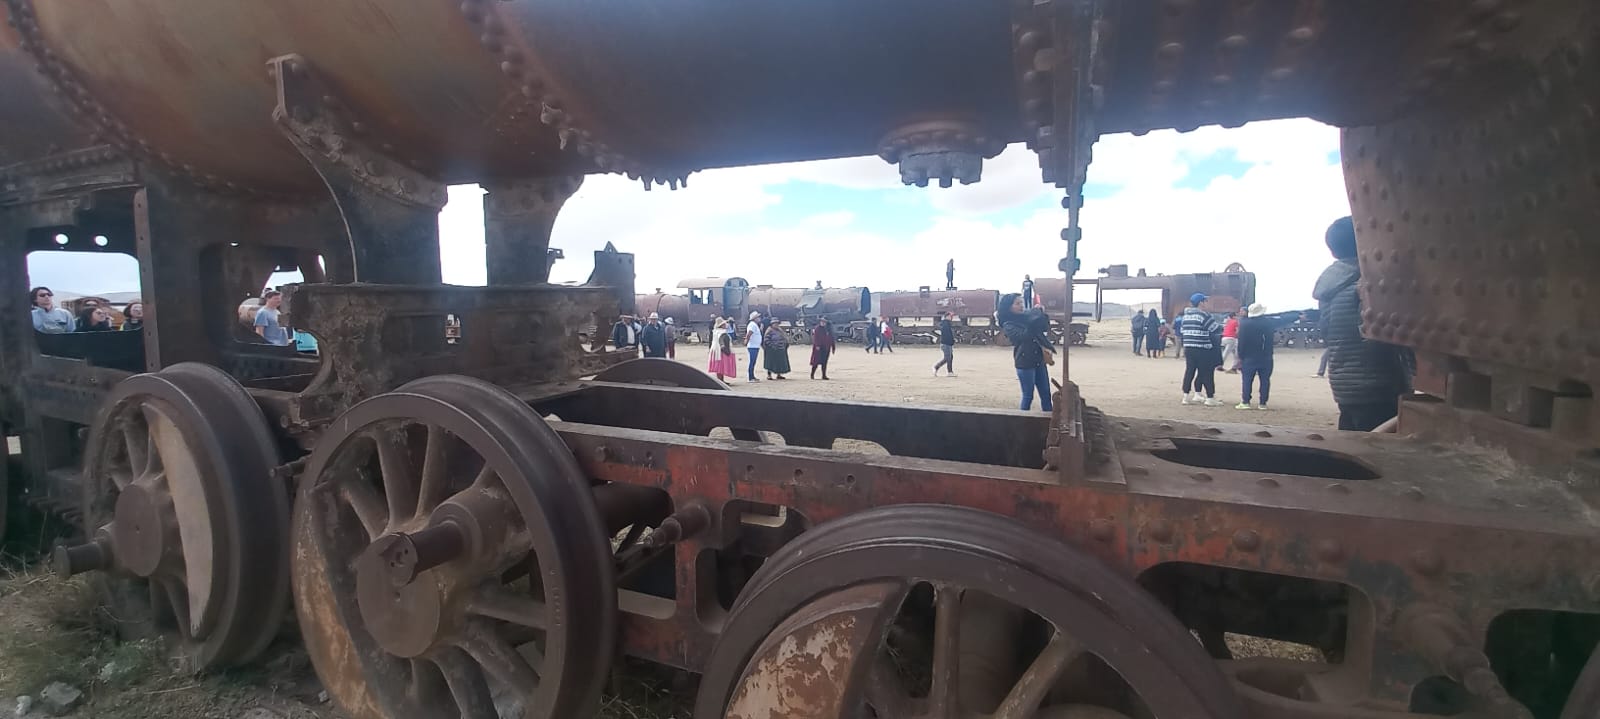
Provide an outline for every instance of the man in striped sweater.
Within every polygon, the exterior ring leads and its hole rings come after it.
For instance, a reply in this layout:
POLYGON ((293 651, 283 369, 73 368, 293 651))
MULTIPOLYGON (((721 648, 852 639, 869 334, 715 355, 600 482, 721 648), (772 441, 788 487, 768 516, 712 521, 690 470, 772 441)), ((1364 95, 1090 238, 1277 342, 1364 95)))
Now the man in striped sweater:
POLYGON ((1224 404, 1215 398, 1215 371, 1221 360, 1218 335, 1221 328, 1214 317, 1199 307, 1208 297, 1202 293, 1195 293, 1190 298, 1190 306, 1184 309, 1181 319, 1181 340, 1184 350, 1186 365, 1182 388, 1183 392, 1182 405, 1201 404, 1205 406, 1219 406, 1224 404))

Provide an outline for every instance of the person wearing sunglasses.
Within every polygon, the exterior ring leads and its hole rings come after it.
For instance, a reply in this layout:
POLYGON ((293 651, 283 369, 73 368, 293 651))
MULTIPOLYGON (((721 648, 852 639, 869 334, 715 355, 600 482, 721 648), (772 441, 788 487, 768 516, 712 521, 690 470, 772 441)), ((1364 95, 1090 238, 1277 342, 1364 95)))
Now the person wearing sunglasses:
POLYGON ((32 289, 30 294, 32 322, 35 331, 46 334, 64 334, 75 330, 75 322, 71 313, 64 309, 54 306, 53 293, 48 287, 39 286, 32 289))

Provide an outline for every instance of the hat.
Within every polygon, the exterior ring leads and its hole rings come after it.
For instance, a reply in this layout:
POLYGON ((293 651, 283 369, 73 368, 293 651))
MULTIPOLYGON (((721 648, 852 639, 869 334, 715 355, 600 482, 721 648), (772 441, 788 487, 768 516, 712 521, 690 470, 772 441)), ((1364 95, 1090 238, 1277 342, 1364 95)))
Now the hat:
POLYGON ((659 319, 659 315, 655 312, 651 312, 647 318, 653 320, 659 319))
POLYGON ((1247 315, 1252 318, 1261 316, 1265 314, 1266 309, 1261 303, 1255 303, 1250 305, 1247 311, 1247 315))
POLYGON ((1199 303, 1205 301, 1209 297, 1203 293, 1198 292, 1191 295, 1190 299, 1191 303, 1199 303))
POLYGON ((749 320, 754 320, 758 318, 760 314, 758 311, 752 311, 749 316, 749 320))
POLYGON ((665 321, 666 324, 670 325, 674 324, 674 321, 672 317, 668 317, 665 321))

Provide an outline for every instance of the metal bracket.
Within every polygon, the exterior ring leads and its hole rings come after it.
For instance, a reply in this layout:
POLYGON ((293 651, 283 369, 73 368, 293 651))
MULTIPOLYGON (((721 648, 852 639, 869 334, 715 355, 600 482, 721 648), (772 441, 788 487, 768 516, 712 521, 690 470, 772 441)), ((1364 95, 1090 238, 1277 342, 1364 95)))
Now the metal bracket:
POLYGON ((558 177, 484 184, 486 192, 483 199, 488 284, 493 286, 542 283, 547 281, 550 268, 562 255, 560 250, 551 250, 548 246, 556 216, 566 201, 582 185, 582 176, 558 177))
POLYGON ((321 176, 338 206, 349 235, 355 282, 436 284, 442 280, 439 259, 437 214, 447 201, 446 186, 390 157, 359 138, 368 126, 350 117, 342 101, 302 56, 290 54, 268 60, 269 72, 277 81, 277 103, 271 115, 281 132, 321 176))

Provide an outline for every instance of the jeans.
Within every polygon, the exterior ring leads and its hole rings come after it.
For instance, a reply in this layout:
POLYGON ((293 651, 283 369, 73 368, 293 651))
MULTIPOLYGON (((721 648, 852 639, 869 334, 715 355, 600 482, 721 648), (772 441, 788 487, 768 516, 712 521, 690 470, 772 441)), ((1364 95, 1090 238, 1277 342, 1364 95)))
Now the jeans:
POLYGON ((1264 407, 1268 404, 1270 388, 1270 381, 1273 370, 1273 363, 1269 360, 1243 360, 1241 365, 1242 401, 1245 405, 1251 402, 1253 384, 1257 377, 1260 381, 1260 406, 1264 407))
POLYGON ((1031 409, 1034 392, 1036 389, 1040 400, 1041 409, 1046 412, 1052 411, 1051 392, 1048 371, 1044 364, 1033 368, 1018 368, 1016 372, 1022 392, 1021 405, 1022 411, 1031 409))
POLYGON ((1184 393, 1197 392, 1204 392, 1208 398, 1215 398, 1215 370, 1220 360, 1220 353, 1214 348, 1196 348, 1188 348, 1185 357, 1186 365, 1182 388, 1184 393))
POLYGON ((749 347, 748 350, 749 357, 748 374, 748 379, 752 381, 756 380, 754 369, 756 367, 758 356, 760 351, 760 347, 749 347))
POLYGON ((1132 350, 1135 355, 1140 354, 1145 335, 1144 331, 1135 331, 1133 335, 1133 346, 1132 350))
POLYGON ((1329 355, 1328 350, 1325 348, 1322 354, 1317 372, 1317 377, 1324 377, 1327 370, 1329 355))
POLYGON ((867 352, 871 352, 877 347, 878 343, 881 338, 881 334, 874 332, 869 326, 866 333, 866 340, 864 350, 867 352))
POLYGON ((1398 415, 1398 397, 1391 402, 1363 404, 1338 404, 1340 412, 1337 429, 1353 431, 1368 432, 1398 415))
POLYGON ((945 344, 941 344, 942 358, 940 362, 933 366, 935 373, 943 366, 948 372, 953 373, 953 345, 945 344))

